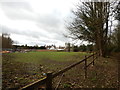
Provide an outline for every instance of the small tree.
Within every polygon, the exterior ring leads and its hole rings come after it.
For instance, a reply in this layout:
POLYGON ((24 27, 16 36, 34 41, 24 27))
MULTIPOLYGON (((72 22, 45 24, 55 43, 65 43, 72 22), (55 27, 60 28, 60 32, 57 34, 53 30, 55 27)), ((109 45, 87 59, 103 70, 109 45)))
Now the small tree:
POLYGON ((1 37, 2 39, 2 48, 12 48, 13 40, 11 39, 9 34, 4 33, 4 35, 3 33, 1 37))

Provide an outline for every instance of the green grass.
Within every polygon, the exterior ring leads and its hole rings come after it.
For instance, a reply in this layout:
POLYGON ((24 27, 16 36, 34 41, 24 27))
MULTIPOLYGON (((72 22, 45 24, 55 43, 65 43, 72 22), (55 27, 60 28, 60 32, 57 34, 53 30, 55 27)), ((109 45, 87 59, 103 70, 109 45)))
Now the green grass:
POLYGON ((21 68, 27 68, 25 69, 29 68, 31 70, 28 70, 25 72, 34 73, 34 70, 32 69, 35 69, 35 72, 39 71, 39 67, 40 68, 45 71, 47 72, 48 71, 57 71, 62 69, 69 65, 73 64, 75 62, 79 61, 83 59, 85 55, 89 55, 87 53, 81 52, 29 52, 27 53, 9 53, 4 55, 2 61, 3 59, 3 63, 6 70, 7 68, 8 70, 6 71, 13 70, 13 67, 15 71, 15 68, 18 68, 18 66, 21 66, 21 68), (11 64, 9 68, 8 68, 8 64, 11 64), (11 66, 11 65, 15 65, 16 66, 11 66))
MULTIPOLYGON (((26 53, 13 53, 3 54, 2 61, 3 65, 2 66, 2 75, 3 73, 2 81, 4 90, 6 90, 9 88, 7 87, 14 88, 14 87, 18 88, 22 87, 26 85, 44 77, 43 74, 43 73, 47 73, 49 71, 53 71, 53 73, 54 73, 72 64, 85 58, 85 55, 89 55, 91 54, 80 52, 30 52, 26 53)), ((84 71, 83 66, 84 68, 84 63, 82 63, 79 65, 78 65, 66 72, 62 78, 61 85, 60 87, 63 88, 70 88, 68 87, 77 88, 88 88, 95 87, 100 88, 103 86, 107 88, 112 88, 117 87, 117 77, 118 79, 117 70, 118 70, 117 65, 117 60, 115 57, 107 58, 102 58, 102 57, 95 60, 95 64, 93 67, 92 65, 88 67, 87 78, 86 80, 84 77, 84 71)), ((53 81, 55 88, 56 86, 58 81, 60 80, 61 76, 57 76, 53 81)), ((90 59, 89 58, 87 63, 89 63, 90 59)))
POLYGON ((84 55, 88 55, 87 53, 77 52, 35 52, 21 53, 17 52, 19 53, 11 53, 3 54, 2 58, 3 68, 2 66, 3 82, 3 88, 7 89, 8 87, 15 88, 13 87, 19 88, 33 82, 34 81, 39 80, 37 79, 43 78, 43 73, 47 73, 49 71, 56 72, 62 69, 63 69, 69 65, 73 64, 73 63, 81 60, 86 56, 84 55), (9 82, 11 79, 11 83, 9 85, 9 82), (7 82, 8 84, 5 83, 7 82), (17 82, 19 83, 14 83, 17 82), (23 79, 24 78, 26 79, 23 79), (15 85, 16 84, 18 85, 15 85))
POLYGON ((75 58, 79 58, 80 61, 80 58, 84 57, 84 55, 88 55, 86 53, 76 52, 29 52, 27 53, 13 53, 7 54, 12 56, 15 57, 10 59, 21 62, 23 62, 27 63, 25 62, 30 63, 28 62, 35 63, 39 63, 45 60, 49 60, 61 62, 71 61, 75 61, 79 60, 75 58))

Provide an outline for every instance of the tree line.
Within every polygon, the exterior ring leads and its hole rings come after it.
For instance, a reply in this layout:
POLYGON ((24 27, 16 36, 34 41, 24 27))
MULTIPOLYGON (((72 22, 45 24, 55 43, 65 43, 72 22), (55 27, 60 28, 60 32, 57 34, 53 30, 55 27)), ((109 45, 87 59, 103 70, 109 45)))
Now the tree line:
POLYGON ((39 45, 32 46, 28 46, 27 44, 25 45, 13 45, 13 49, 46 49, 46 47, 44 46, 37 46, 39 45))
POLYGON ((26 45, 28 44, 24 45, 13 45, 13 41, 10 37, 10 34, 6 33, 2 33, 2 36, 1 34, 0 39, 2 43, 1 46, 2 44, 1 48, 4 49, 46 49, 46 47, 44 46, 37 46, 39 45, 31 46, 26 45))

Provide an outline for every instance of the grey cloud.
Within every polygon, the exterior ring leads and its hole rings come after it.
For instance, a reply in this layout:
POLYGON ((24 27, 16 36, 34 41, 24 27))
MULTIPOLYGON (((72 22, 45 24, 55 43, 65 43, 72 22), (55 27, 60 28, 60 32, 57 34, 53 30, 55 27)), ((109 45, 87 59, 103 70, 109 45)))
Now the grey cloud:
POLYGON ((29 3, 27 2, 23 2, 23 1, 21 2, 1 2, 0 5, 1 3, 1 7, 4 12, 6 16, 12 19, 20 19, 20 20, 22 19, 27 20, 31 20, 39 23, 46 24, 44 25, 48 27, 51 26, 49 27, 54 26, 58 26, 60 21, 62 20, 60 19, 61 13, 59 11, 55 10, 52 10, 54 11, 48 14, 39 14, 34 12, 31 7, 29 3))
MULTIPOLYGON (((38 24, 39 28, 43 28, 45 30, 51 35, 53 35, 52 38, 52 39, 61 40, 59 41, 64 41, 64 43, 67 39, 68 41, 68 38, 65 38, 63 34, 64 34, 65 29, 62 25, 60 22, 58 26, 54 26, 46 27, 44 26, 45 24, 43 24, 43 27, 41 24, 38 24)), ((46 24, 46 25, 47 25, 48 24, 46 24)))
POLYGON ((0 2, 0 7, 4 12, 6 16, 12 19, 31 19, 32 15, 33 17, 32 12, 33 12, 31 6, 30 7, 29 3, 21 1, 22 2, 0 2))
POLYGON ((0 31, 2 31, 2 33, 8 33, 13 34, 11 33, 15 34, 24 35, 30 37, 36 38, 43 37, 47 37, 47 35, 38 31, 22 30, 23 31, 20 30, 12 29, 6 26, 2 26, 1 24, 0 31))
MULTIPOLYGON (((62 26, 63 28, 63 20, 59 15, 55 15, 54 13, 52 14, 46 14, 48 15, 38 17, 38 19, 36 23, 36 25, 40 28, 41 28, 50 33, 59 33, 61 28, 62 26)), ((63 30, 62 29, 62 31, 63 31, 63 30)))
MULTIPOLYGON (((26 44, 31 45, 39 44, 37 45, 43 45, 48 44, 46 45, 55 44, 59 42, 65 42, 69 39, 65 39, 65 37, 61 34, 63 33, 59 34, 61 33, 56 33, 52 32, 54 33, 49 33, 50 35, 54 35, 53 39, 52 37, 51 39, 48 34, 39 32, 31 31, 28 30, 28 31, 21 32, 20 30, 17 30, 9 28, 5 26, 2 26, 2 28, 0 26, 0 30, 1 28, 3 33, 5 33, 14 34, 27 36, 28 38, 27 37, 27 41, 28 41, 30 42, 26 44), (33 39, 29 38, 30 37, 34 38, 33 39)), ((18 39, 18 41, 19 43, 17 44, 21 43, 21 41, 20 43, 18 39)), ((26 43, 25 41, 24 43, 26 43)))
POLYGON ((54 39, 58 39, 57 40, 65 42, 69 40, 69 38, 67 38, 62 34, 64 33, 57 33, 54 35, 54 39))
POLYGON ((34 44, 41 45, 46 45, 57 44, 55 43, 59 42, 59 40, 51 39, 46 37, 46 38, 43 39, 39 38, 36 40, 30 40, 32 41, 28 43, 31 45, 36 45, 34 44))
POLYGON ((30 3, 25 2, 27 1, 14 2, 10 2, 11 1, 9 0, 9 2, 4 2, 0 2, 3 8, 13 8, 17 10, 21 9, 25 9, 31 11, 32 10, 29 4, 30 3))
POLYGON ((68 40, 68 38, 64 38, 66 37, 64 35, 65 31, 64 27, 61 26, 61 23, 60 26, 56 27, 49 27, 51 28, 47 27, 43 27, 43 29, 47 31, 50 35, 53 35, 52 38, 57 40, 64 41, 68 40))
POLYGON ((57 17, 60 17, 53 14, 48 14, 46 15, 38 16, 37 21, 38 24, 41 24, 45 27, 50 27, 48 28, 53 27, 58 27, 61 22, 61 19, 57 17))
MULTIPOLYGON (((60 12, 56 10, 52 10, 54 11, 48 14, 39 14, 34 12, 31 7, 28 2, 23 2, 25 0, 22 0, 22 2, 5 2, 0 3, 1 6, 0 7, 4 12, 6 16, 13 20, 29 20, 36 23, 36 26, 41 29, 42 29, 41 32, 39 31, 22 30, 18 30, 12 29, 6 26, 2 26, 2 31, 5 32, 12 34, 12 33, 21 35, 25 35, 26 36, 35 38, 39 40, 42 44, 49 43, 58 43, 56 42, 61 41, 65 42, 67 39, 63 35, 64 31, 63 22, 64 22, 60 12), (44 40, 40 39, 40 37, 43 37, 47 39, 44 40), (43 33, 42 30, 44 30, 48 33, 43 33)), ((30 40, 30 44, 37 43, 38 43, 38 42, 30 40)), ((1 30, 1 26, 0 28, 1 30)))
POLYGON ((23 20, 29 20, 37 23, 35 24, 40 28, 45 28, 43 29, 47 31, 51 31, 51 30, 56 32, 57 30, 54 29, 58 29, 60 26, 62 22, 62 20, 60 12, 56 10, 52 10, 54 11, 48 14, 40 14, 36 13, 33 11, 32 10, 30 7, 29 3, 25 2, 5 2, 0 5, 2 5, 1 9, 2 8, 6 16, 10 18, 10 19, 23 20))
MULTIPOLYGON (((49 39, 44 40, 44 42, 47 42, 48 43, 52 42, 53 40, 50 39, 59 40, 59 41, 66 41, 65 37, 63 35, 63 34, 58 32, 59 33, 49 32, 48 34, 47 33, 43 33, 39 31, 29 31, 29 30, 25 30, 24 31, 22 30, 22 31, 21 30, 11 29, 12 28, 6 27, 6 26, 2 26, 2 27, 0 27, 0 32, 2 30, 2 33, 9 33, 12 34, 13 33, 13 34, 25 35, 25 36, 32 37, 38 39, 42 37, 44 37, 44 38, 49 38, 49 39), (52 36, 53 38, 49 37, 52 36), (48 34, 49 34, 49 35, 48 34), (53 36, 52 35, 53 35, 53 36)), ((55 43, 55 41, 54 42, 55 43)))
POLYGON ((50 13, 48 14, 40 14, 36 13, 33 11, 32 10, 28 2, 2 2, 1 5, 2 10, 4 11, 5 15, 11 19, 22 20, 30 20, 36 22, 36 26, 37 24, 39 28, 44 28, 44 30, 47 30, 50 31, 48 30, 52 31, 50 30, 55 31, 53 30, 57 31, 57 30, 54 29, 58 29, 60 26, 62 22, 61 13, 55 9, 50 13))

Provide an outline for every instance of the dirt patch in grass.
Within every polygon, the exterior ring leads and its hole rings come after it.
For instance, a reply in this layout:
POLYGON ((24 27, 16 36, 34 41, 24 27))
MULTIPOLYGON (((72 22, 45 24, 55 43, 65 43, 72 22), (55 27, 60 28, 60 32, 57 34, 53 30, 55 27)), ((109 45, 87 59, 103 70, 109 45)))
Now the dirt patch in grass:
MULTIPOLYGON (((95 65, 94 66, 92 65, 88 68, 87 77, 85 80, 84 73, 84 63, 81 64, 76 66, 70 70, 65 73, 64 74, 61 81, 60 85, 58 88, 96 88, 117 88, 118 86, 118 56, 120 56, 120 55, 115 56, 117 55, 107 58, 99 58, 99 59, 95 61, 95 65)), ((13 62, 11 58, 15 58, 14 56, 5 54, 3 57, 3 65, 2 69, 3 73, 2 79, 3 78, 2 84, 3 83, 2 89, 5 90, 12 88, 15 88, 16 90, 22 87, 39 79, 44 77, 43 74, 44 73, 48 72, 46 71, 51 71, 55 72, 64 68, 69 65, 76 61, 72 61, 60 62, 53 60, 52 60, 49 58, 43 60, 42 63, 43 64, 28 62, 30 63, 22 62, 13 62)), ((61 77, 60 75, 53 80, 53 86, 55 89, 61 77)), ((80 57, 76 55, 75 56, 77 60, 80 57)))
POLYGON ((9 54, 3 54, 2 59, 2 65, 3 63, 2 68, 2 88, 3 90, 12 89, 10 88, 18 89, 35 81, 44 77, 46 77, 42 74, 49 72, 47 71, 51 71, 55 72, 62 69, 67 66, 73 63, 75 61, 68 61, 60 62, 62 61, 58 62, 60 61, 51 60, 51 58, 46 57, 42 60, 38 61, 38 63, 30 62, 20 62, 16 60, 15 62, 16 57, 15 55, 9 54))
POLYGON ((5 61, 1 62, 3 63, 2 70, 2 89, 5 90, 12 88, 18 89, 19 88, 30 83, 31 82, 32 82, 42 77, 41 75, 42 71, 43 70, 39 70, 38 67, 42 68, 41 67, 43 66, 39 66, 36 64, 37 65, 30 63, 24 63, 10 61, 12 60, 9 58, 15 58, 11 56, 7 56, 7 55, 3 57, 5 61))
MULTIPOLYGON (((69 71, 65 73, 64 72, 64 76, 62 78, 59 88, 118 88, 119 84, 118 75, 118 60, 116 56, 112 56, 108 58, 104 58, 100 57, 97 61, 96 59, 94 67, 92 64, 89 68, 88 66, 87 77, 87 78, 84 77, 85 73, 84 75, 84 63, 79 65, 75 67, 69 71)), ((59 82, 59 81, 61 77, 60 75, 59 77, 55 78, 53 83, 54 87, 56 87, 58 83, 55 82, 59 82)))

